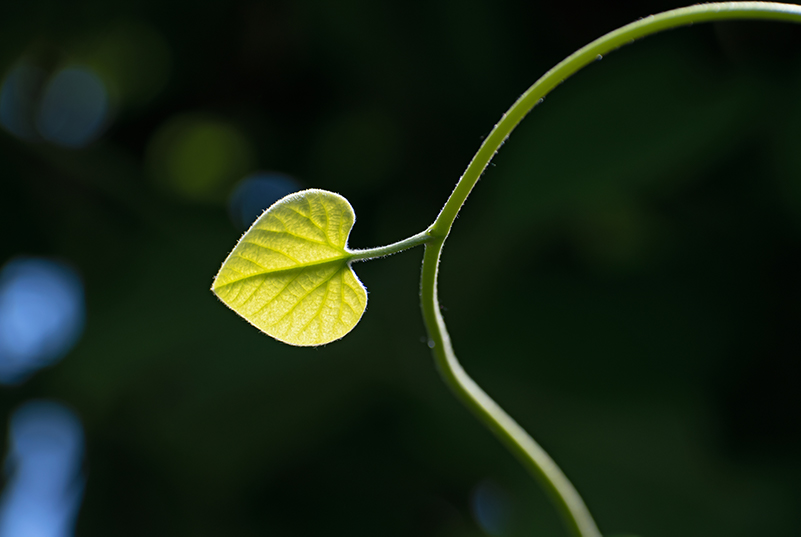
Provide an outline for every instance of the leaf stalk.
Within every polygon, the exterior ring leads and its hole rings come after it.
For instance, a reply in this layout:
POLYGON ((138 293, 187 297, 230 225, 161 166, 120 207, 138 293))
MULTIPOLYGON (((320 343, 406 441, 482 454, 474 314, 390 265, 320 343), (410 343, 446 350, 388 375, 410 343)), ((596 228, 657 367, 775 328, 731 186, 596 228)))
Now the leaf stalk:
POLYGON ((351 255, 348 261, 351 262, 360 261, 364 261, 387 256, 403 251, 410 248, 424 244, 433 239, 428 229, 413 236, 386 246, 368 249, 352 250, 347 250, 351 255))

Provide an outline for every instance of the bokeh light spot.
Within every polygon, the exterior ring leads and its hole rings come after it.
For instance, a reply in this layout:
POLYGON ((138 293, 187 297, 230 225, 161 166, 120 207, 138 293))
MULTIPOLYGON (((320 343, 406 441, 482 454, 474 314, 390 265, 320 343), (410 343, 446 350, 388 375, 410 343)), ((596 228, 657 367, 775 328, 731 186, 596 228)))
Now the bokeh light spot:
POLYGON ((242 230, 248 229, 253 222, 268 208, 274 203, 285 196, 301 189, 301 185, 288 175, 275 172, 257 172, 246 177, 236 187, 229 200, 229 213, 234 224, 242 230))
POLYGON ((44 139, 63 146, 77 148, 85 146, 96 139, 104 129, 108 113, 108 96, 105 86, 95 73, 87 69, 78 67, 71 67, 62 70, 55 74, 48 83, 42 96, 37 121, 38 131, 44 139))
POLYGON ((31 141, 38 139, 34 121, 40 93, 46 78, 46 74, 44 70, 24 60, 16 64, 6 76, 0 89, 0 123, 7 130, 16 136, 24 140, 31 141))
POLYGON ((78 339, 83 329, 85 313, 83 285, 76 272, 71 268, 61 263, 44 259, 22 258, 8 262, 0 271, 0 382, 8 384, 19 383, 39 369, 63 358, 78 339))
POLYGON ((198 202, 214 202, 223 200, 231 184, 252 168, 253 152, 249 142, 237 129, 221 121, 190 116, 172 119, 153 136, 148 152, 148 161, 155 178, 163 188, 187 200, 198 202))
POLYGON ((25 404, 13 413, 10 424, 9 452, 5 462, 6 468, 10 475, 0 503, 0 537, 68 537, 74 534, 74 523, 83 494, 84 480, 81 470, 84 448, 83 430, 79 419, 73 412, 58 403, 45 401, 34 401, 25 404))
POLYGON ((496 484, 488 479, 476 485, 471 497, 471 507, 475 519, 484 531, 490 535, 497 537, 503 535, 508 529, 510 525, 511 506, 508 494, 496 484))

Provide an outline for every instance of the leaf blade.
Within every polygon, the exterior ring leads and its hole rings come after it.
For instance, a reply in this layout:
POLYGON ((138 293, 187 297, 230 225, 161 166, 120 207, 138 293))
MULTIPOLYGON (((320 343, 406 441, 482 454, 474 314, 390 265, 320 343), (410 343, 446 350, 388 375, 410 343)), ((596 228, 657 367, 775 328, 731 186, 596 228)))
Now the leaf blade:
POLYGON ((367 292, 350 267, 351 252, 347 248, 347 240, 355 219, 353 209, 344 197, 327 191, 312 189, 293 194, 278 201, 264 213, 243 236, 224 262, 213 283, 212 290, 224 303, 260 330, 285 343, 300 346, 320 345, 343 337, 358 323, 366 307, 367 292))

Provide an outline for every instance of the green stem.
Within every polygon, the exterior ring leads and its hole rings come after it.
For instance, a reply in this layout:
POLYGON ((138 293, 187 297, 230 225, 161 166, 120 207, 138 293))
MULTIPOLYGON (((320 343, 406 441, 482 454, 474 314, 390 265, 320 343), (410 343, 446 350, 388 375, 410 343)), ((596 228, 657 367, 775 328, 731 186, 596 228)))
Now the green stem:
POLYGON ((432 238, 428 229, 422 232, 408 238, 386 246, 368 249, 354 250, 348 250, 351 255, 349 261, 361 261, 388 256, 419 245, 429 242, 432 238))
POLYGON ((440 238, 425 245, 421 290, 423 312, 433 352, 440 373, 445 381, 458 397, 501 441, 537 479, 559 509, 573 534, 586 537, 602 537, 587 508, 579 494, 558 466, 531 436, 478 386, 464 370, 455 356, 448 333, 441 315, 436 291, 437 283, 437 271, 429 269, 438 263, 444 238, 440 238))
POLYGON ((533 84, 509 109, 482 144, 435 221, 428 230, 421 276, 421 300, 424 319, 435 359, 442 377, 457 396, 507 447, 535 477, 549 494, 562 515, 569 530, 577 537, 600 537, 600 533, 585 504, 573 486, 547 453, 467 375, 457 360, 439 307, 437 291, 438 267, 444 242, 459 211, 491 159, 512 131, 534 106, 541 102, 545 95, 578 70, 606 54, 637 39, 668 29, 700 22, 737 19, 761 19, 801 22, 801 6, 774 3, 744 2, 705 4, 678 9, 641 19, 599 38, 562 61, 533 84))
POLYGON ((780 21, 801 22, 801 6, 766 2, 732 2, 703 4, 669 11, 656 15, 649 16, 611 32, 580 49, 555 66, 532 85, 509 109, 487 137, 470 163, 430 230, 434 236, 447 236, 452 224, 465 200, 494 155, 520 121, 553 89, 582 68, 612 51, 643 37, 669 29, 701 22, 737 19, 766 19, 780 21))

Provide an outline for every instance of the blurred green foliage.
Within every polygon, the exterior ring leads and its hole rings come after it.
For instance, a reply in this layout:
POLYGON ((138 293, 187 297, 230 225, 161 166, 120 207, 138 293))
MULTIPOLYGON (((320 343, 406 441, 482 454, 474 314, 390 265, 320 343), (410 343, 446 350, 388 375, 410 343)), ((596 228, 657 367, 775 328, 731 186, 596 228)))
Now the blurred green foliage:
MULTIPOLYGON (((29 0, 7 4, 0 24, 0 69, 6 74, 23 60, 50 74, 72 63, 90 70, 106 85, 112 104, 95 142, 77 149, 0 133, 0 263, 24 253, 66 259, 82 273, 87 292, 86 332, 72 354, 19 387, 3 387, 1 420, 23 401, 40 397, 60 400, 78 411, 87 433, 87 488, 77 527, 78 536, 470 536, 488 535, 473 504, 480 483, 491 482, 507 506, 498 536, 562 535, 562 529, 546 498, 502 448, 445 392, 431 363, 417 302, 420 251, 363 264, 359 275, 372 294, 363 322, 343 341, 315 350, 287 347, 260 334, 217 301, 207 288, 238 234, 224 202, 238 177, 261 168, 290 174, 303 184, 346 194, 357 212, 351 247, 384 245, 420 231, 431 222, 485 134, 513 100, 554 63, 601 34, 647 14, 678 6, 658 1, 610 6, 484 0, 413 2, 324 1, 122 2, 29 0)), ((763 23, 701 25, 657 36, 614 53, 569 80, 533 111, 503 148, 463 210, 443 259, 441 299, 456 348, 468 371, 545 446, 575 483, 604 531, 653 537, 794 536, 801 521, 801 397, 798 389, 801 342, 801 28, 763 23), (532 281, 512 294, 485 282, 532 281)))

